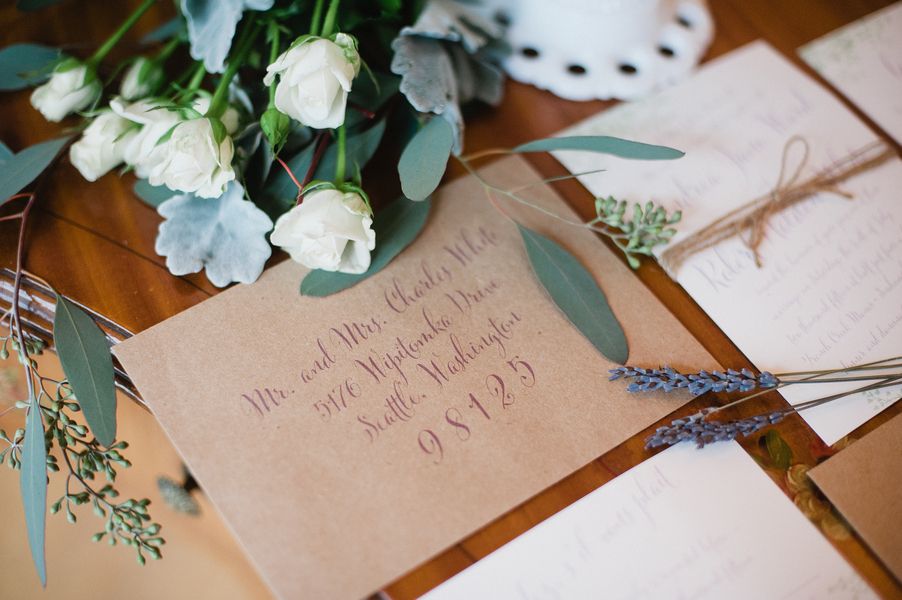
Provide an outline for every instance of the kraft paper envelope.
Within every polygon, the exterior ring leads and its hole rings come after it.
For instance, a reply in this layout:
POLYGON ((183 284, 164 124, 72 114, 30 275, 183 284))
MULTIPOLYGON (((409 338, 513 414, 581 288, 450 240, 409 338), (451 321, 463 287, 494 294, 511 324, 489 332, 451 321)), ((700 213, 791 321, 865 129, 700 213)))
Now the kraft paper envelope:
POLYGON ((902 581, 902 491, 902 415, 901 413, 836 455, 809 471, 811 478, 898 580, 902 581))
MULTIPOLYGON (((534 278, 516 226, 495 210, 473 177, 447 185, 434 196, 432 213, 419 238, 381 273, 329 298, 302 297, 297 290, 305 271, 289 261, 266 271, 257 283, 231 289, 120 344, 114 350, 194 474, 224 516, 273 590, 283 598, 358 598, 376 590, 587 463, 689 400, 687 395, 636 396, 626 393, 624 384, 607 382, 610 363, 563 317, 534 278)), ((627 333, 631 364, 712 368, 716 362, 594 234, 498 198, 523 223, 567 246, 594 275, 627 333)), ((523 160, 514 157, 483 169, 484 177, 506 188, 540 179, 523 160)), ((543 185, 525 194, 556 213, 575 220, 577 216, 543 185)))

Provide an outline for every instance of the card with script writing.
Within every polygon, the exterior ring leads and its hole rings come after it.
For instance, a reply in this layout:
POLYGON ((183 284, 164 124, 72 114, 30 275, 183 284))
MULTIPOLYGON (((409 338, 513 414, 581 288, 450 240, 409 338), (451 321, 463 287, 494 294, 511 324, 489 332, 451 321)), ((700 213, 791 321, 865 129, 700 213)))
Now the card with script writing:
MULTIPOLYGON (((670 249, 703 234, 711 224, 729 212, 761 198, 766 203, 777 187, 779 193, 823 175, 862 169, 823 191, 764 219, 764 237, 757 258, 748 245, 748 230, 689 256, 671 274, 757 367, 776 373, 840 368, 898 356, 902 343, 902 214, 899 210, 899 191, 902 187, 902 161, 835 98, 764 43, 756 42, 707 64, 691 79, 647 100, 618 107, 591 118, 565 132, 569 135, 605 134, 669 144, 686 152, 685 158, 657 167, 574 151, 555 154, 574 173, 606 168, 604 173, 579 178, 594 193, 640 201, 651 200, 684 215, 670 249)), ((900 397, 899 387, 868 391, 803 411, 801 415, 821 438, 831 445, 900 397)), ((790 403, 798 403, 861 387, 861 382, 841 384, 798 385, 780 391, 790 403)))
POLYGON ((799 48, 799 54, 810 66, 850 99, 898 142, 902 144, 902 1, 885 8, 799 48))
POLYGON ((737 443, 728 442, 698 450, 687 443, 672 447, 630 470, 540 524, 423 596, 427 600, 490 597, 496 600, 679 598, 715 599, 728 598, 838 599, 878 597, 737 443))
MULTIPOLYGON (((640 398, 607 381, 610 363, 563 317, 534 278, 516 226, 494 210, 477 181, 468 177, 446 186, 434 196, 432 213, 420 237, 383 271, 352 288, 326 298, 303 297, 297 292, 304 270, 290 262, 271 268, 253 285, 235 287, 120 344, 114 350, 187 463, 275 592, 284 598, 361 597, 376 590, 669 413, 689 398, 640 398)), ((715 366, 715 362, 630 271, 589 231, 559 223, 529 209, 507 207, 522 223, 564 244, 595 276, 626 333, 632 362, 715 366)), ((508 188, 540 179, 521 159, 507 159, 483 170, 485 178, 508 188)), ((577 218, 560 199, 541 186, 528 196, 547 209, 577 218)))
POLYGON ((902 530, 899 525, 902 521, 902 414, 899 414, 839 453, 809 471, 809 476, 898 580, 902 583, 902 530))

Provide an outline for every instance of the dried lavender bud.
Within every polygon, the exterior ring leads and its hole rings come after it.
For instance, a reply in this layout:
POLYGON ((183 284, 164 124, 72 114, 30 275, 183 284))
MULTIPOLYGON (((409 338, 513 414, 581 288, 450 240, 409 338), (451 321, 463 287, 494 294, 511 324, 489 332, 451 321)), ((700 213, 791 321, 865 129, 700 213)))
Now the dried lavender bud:
POLYGON ((729 421, 709 421, 705 418, 713 409, 709 408, 684 418, 673 420, 670 425, 657 428, 655 432, 646 439, 645 449, 649 449, 661 446, 670 446, 679 442, 688 441, 694 442, 699 449, 710 443, 735 440, 741 433, 745 437, 765 427, 778 423, 788 414, 793 411, 778 411, 747 418, 729 421))
POLYGON ((720 392, 746 392, 761 388, 773 388, 779 383, 779 379, 769 372, 762 372, 756 376, 752 371, 744 368, 740 370, 729 369, 725 371, 714 370, 710 372, 703 370, 697 373, 683 374, 669 367, 663 367, 659 369, 646 369, 635 367, 625 366, 609 370, 610 380, 625 379, 632 379, 627 388, 628 392, 653 391, 661 390, 667 392, 677 389, 687 389, 694 395, 700 395, 709 391, 720 392))

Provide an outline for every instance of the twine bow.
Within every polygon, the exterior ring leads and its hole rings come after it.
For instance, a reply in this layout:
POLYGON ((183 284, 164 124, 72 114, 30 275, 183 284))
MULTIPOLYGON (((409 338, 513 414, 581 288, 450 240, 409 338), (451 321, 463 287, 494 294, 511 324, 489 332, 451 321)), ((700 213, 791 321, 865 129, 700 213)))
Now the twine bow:
POLYGON ((808 141, 800 136, 793 136, 784 145, 779 175, 772 191, 727 213, 704 228, 664 250, 659 257, 660 264, 671 274, 675 274, 689 257, 737 235, 753 253, 757 267, 762 265, 759 249, 766 235, 767 224, 774 215, 816 194, 826 192, 835 194, 851 200, 853 195, 840 189, 839 184, 854 176, 874 168, 896 155, 882 140, 874 142, 850 154, 810 178, 800 181, 802 172, 808 164, 810 149, 808 141), (791 175, 789 166, 793 148, 796 144, 802 148, 801 157, 791 175))

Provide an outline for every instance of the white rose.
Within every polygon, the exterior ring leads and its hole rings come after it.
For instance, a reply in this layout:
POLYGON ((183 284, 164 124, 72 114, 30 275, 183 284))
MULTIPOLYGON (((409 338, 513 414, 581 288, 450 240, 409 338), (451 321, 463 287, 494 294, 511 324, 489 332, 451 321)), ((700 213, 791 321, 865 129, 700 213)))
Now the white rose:
POLYGON ((123 161, 125 148, 130 144, 137 131, 133 123, 108 110, 103 112, 96 117, 84 131, 81 138, 70 147, 69 155, 72 163, 86 180, 93 182, 108 172, 123 161))
POLYGON ((264 85, 272 85, 277 74, 279 78, 275 95, 275 105, 281 111, 309 127, 320 129, 339 127, 344 121, 347 98, 352 86, 352 82, 359 72, 360 62, 355 39, 349 35, 338 33, 334 42, 327 39, 317 38, 303 42, 289 49, 267 68, 264 85))
POLYGON ((57 122, 69 114, 85 108, 92 104, 101 95, 102 87, 94 72, 84 64, 73 60, 62 63, 54 71, 49 81, 35 89, 31 94, 30 101, 33 107, 39 111, 48 121, 57 122))
POLYGON ((192 192, 201 197, 214 198, 221 196, 228 182, 234 180, 236 176, 231 164, 234 152, 233 141, 222 126, 222 140, 217 142, 213 124, 210 119, 202 117, 182 121, 171 131, 171 137, 158 147, 162 152, 160 160, 153 166, 148 175, 148 182, 153 186, 164 185, 173 190, 192 192))
POLYGON ((163 108, 157 108, 165 101, 156 99, 145 99, 137 102, 127 103, 120 98, 114 98, 110 104, 113 111, 120 116, 141 126, 140 130, 132 137, 124 149, 123 161, 134 168, 136 175, 141 178, 147 178, 152 170, 164 157, 165 153, 163 147, 158 142, 180 119, 179 113, 163 108))
POLYGON ((370 253, 375 247, 375 233, 372 228, 372 215, 362 198, 357 193, 346 193, 333 189, 324 189, 311 191, 300 204, 281 216, 277 221, 270 239, 273 244, 279 246, 289 253, 292 259, 310 268, 356 274, 365 272, 370 266, 370 253))
MULTIPOLYGON (((220 118, 224 125, 229 135, 233 135, 238 131, 240 124, 240 116, 239 111, 230 105, 225 110, 220 118)), ((208 111, 212 97, 208 93, 203 93, 196 98, 192 104, 192 108, 203 115, 208 111)))
POLYGON ((120 95, 128 100, 135 100, 145 97, 154 92, 162 81, 165 75, 161 67, 156 63, 144 57, 138 57, 130 66, 123 77, 120 86, 120 95))

